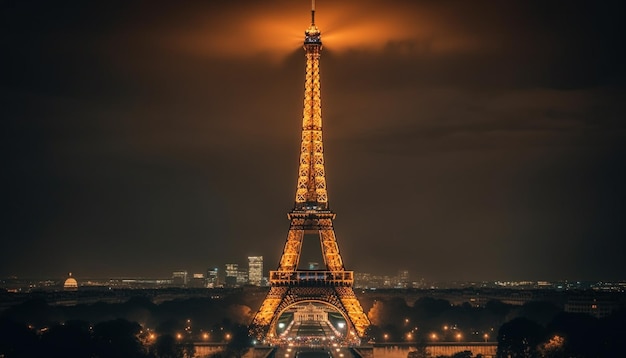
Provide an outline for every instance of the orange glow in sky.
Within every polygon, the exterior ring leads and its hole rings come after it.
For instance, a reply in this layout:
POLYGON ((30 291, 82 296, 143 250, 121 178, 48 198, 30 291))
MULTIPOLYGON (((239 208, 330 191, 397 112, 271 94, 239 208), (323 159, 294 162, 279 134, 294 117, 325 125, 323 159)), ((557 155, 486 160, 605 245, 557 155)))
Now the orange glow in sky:
MULTIPOLYGON (((402 53, 447 52, 462 49, 472 45, 473 41, 469 38, 464 38, 459 32, 447 30, 441 21, 427 8, 416 11, 407 8, 415 5, 406 4, 384 7, 374 1, 364 2, 317 2, 316 7, 316 24, 322 32, 322 40, 326 48, 338 52, 355 50, 376 51, 392 46, 402 53)), ((242 9, 232 6, 226 9, 221 9, 219 16, 214 13, 204 14, 191 20, 168 41, 172 45, 191 52, 211 57, 245 57, 261 55, 271 59, 283 58, 301 46, 304 31, 310 22, 310 3, 291 1, 277 1, 254 4, 242 9)))

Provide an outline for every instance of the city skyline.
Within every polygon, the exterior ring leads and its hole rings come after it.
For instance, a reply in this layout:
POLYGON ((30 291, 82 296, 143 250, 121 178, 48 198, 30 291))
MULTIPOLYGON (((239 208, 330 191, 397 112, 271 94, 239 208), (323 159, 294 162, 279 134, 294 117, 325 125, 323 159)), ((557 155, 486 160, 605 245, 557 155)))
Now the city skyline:
MULTIPOLYGON (((557 3, 411 2, 396 0, 382 5, 376 2, 318 1, 316 20, 324 38, 321 77, 329 204, 337 214, 335 229, 346 268, 359 272, 394 272, 401 268, 433 280, 622 280, 626 278, 625 245, 626 183, 625 70, 623 3, 557 3)), ((159 277, 187 264, 189 272, 203 272, 215 262, 234 262, 246 256, 263 256, 267 272, 279 259, 288 225, 285 215, 292 207, 296 181, 303 87, 301 37, 308 24, 308 2, 240 2, 204 4, 122 3, 115 8, 98 3, 73 3, 65 10, 46 3, 5 5, 2 18, 8 29, 0 38, 8 47, 2 62, 0 117, 5 118, 7 175, 2 178, 6 201, 0 251, 0 276, 38 277, 80 272, 82 277, 134 275, 159 277)))

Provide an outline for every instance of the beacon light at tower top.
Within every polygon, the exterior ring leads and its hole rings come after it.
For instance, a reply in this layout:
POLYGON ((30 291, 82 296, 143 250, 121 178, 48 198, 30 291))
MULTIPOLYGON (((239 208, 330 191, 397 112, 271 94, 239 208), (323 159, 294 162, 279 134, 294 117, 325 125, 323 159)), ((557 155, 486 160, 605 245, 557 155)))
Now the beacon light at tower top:
POLYGON ((320 36, 321 34, 319 30, 315 24, 315 0, 312 0, 311 11, 311 24, 305 32, 305 45, 310 44, 317 44, 321 45, 321 40, 320 36))

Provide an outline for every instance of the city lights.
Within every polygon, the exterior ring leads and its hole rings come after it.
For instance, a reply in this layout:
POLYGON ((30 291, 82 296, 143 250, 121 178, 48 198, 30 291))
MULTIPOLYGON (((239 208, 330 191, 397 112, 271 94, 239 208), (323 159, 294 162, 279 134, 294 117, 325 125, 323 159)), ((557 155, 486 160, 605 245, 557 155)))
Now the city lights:
POLYGON ((346 1, 300 2, 168 2, 166 7, 140 1, 104 9, 99 1, 50 7, 45 0, 36 0, 34 5, 13 1, 1 8, 4 21, 0 118, 4 121, 3 210, 0 288, 0 358, 24 355, 69 357, 78 354, 94 357, 168 356, 278 358, 360 358, 625 356, 626 248, 626 120, 626 55, 624 48, 626 1, 557 4, 519 0, 514 2, 346 1))

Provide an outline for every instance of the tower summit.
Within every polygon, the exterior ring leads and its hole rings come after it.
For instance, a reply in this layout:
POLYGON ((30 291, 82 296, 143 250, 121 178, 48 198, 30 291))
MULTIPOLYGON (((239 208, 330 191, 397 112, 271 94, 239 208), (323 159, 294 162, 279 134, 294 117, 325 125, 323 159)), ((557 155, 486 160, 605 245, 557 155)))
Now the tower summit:
POLYGON ((308 44, 319 44, 321 50, 321 41, 320 32, 317 28, 315 24, 315 0, 312 0, 311 13, 311 24, 309 28, 305 32, 305 50, 307 49, 306 46, 308 44))
POLYGON ((294 210, 309 209, 328 209, 328 199, 324 167, 322 135, 321 97, 319 67, 320 54, 322 47, 321 34, 314 22, 315 4, 313 0, 311 14, 311 24, 305 32, 304 45, 306 60, 306 69, 303 114, 302 133, 302 141, 294 210))
POLYGON ((366 328, 370 323, 353 291, 353 271, 346 271, 338 247, 333 226, 335 215, 329 208, 325 174, 322 129, 320 78, 320 55, 322 47, 321 33, 315 24, 315 2, 312 0, 311 17, 311 25, 305 30, 304 45, 306 63, 300 155, 294 207, 288 215, 291 224, 277 271, 270 271, 270 290, 255 316, 251 325, 251 332, 260 339, 272 341, 279 340, 276 328, 280 316, 300 303, 313 302, 322 303, 339 312, 345 320, 347 328, 345 339, 353 343, 363 336, 366 328), (315 234, 319 237, 325 269, 321 270, 302 270, 298 268, 305 234, 315 234))

